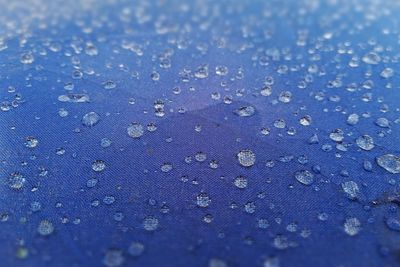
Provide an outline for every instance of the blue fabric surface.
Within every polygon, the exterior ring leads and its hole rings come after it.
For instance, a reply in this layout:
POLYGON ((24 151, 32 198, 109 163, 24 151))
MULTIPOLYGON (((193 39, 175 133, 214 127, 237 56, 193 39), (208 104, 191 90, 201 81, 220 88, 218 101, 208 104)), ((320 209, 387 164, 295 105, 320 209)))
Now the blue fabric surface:
POLYGON ((302 266, 363 266, 379 267, 400 266, 400 174, 388 171, 377 160, 385 154, 400 156, 399 31, 399 1, 360 0, 242 1, 59 1, 29 0, 7 3, 1 0, 0 31, 0 130, 1 135, 0 238, 0 266, 206 266, 210 267, 243 266, 281 267, 302 266), (241 164, 237 153, 249 150, 255 155, 255 162, 249 162, 241 164))

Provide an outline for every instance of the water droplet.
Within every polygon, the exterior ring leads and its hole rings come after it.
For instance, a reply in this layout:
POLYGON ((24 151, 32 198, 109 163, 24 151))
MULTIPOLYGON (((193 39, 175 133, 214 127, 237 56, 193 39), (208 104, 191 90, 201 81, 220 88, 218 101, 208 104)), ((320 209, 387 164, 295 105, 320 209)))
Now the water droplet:
POLYGON ((124 262, 125 260, 123 256, 122 251, 118 249, 111 249, 107 251, 103 259, 103 264, 107 267, 116 267, 121 266, 124 262))
POLYGON ((170 163, 163 163, 161 166, 161 171, 165 173, 169 172, 173 169, 173 165, 170 163))
POLYGON ((271 257, 269 258, 268 258, 264 261, 263 266, 264 267, 281 267, 279 258, 275 257, 271 257))
POLYGON ((195 77, 201 79, 207 78, 208 76, 208 65, 200 65, 196 70, 194 74, 195 77))
POLYGON ((68 116, 69 114, 69 112, 63 108, 60 108, 58 112, 58 115, 63 118, 68 116))
POLYGON ((86 184, 88 188, 92 188, 96 186, 98 182, 98 180, 94 178, 90 179, 89 179, 86 184))
POLYGON ((152 71, 151 75, 150 73, 150 78, 154 81, 158 81, 160 78, 160 74, 156 71, 152 71))
POLYGON ((119 222, 123 220, 125 216, 124 215, 122 212, 116 212, 113 216, 113 218, 114 220, 119 222))
POLYGON ((89 41, 86 45, 85 49, 85 53, 90 56, 94 56, 98 55, 98 50, 94 44, 90 42, 89 41))
POLYGON ((114 203, 115 201, 115 197, 113 196, 105 196, 103 199, 103 203, 107 205, 110 205, 114 203))
POLYGON ((328 214, 324 212, 322 212, 318 214, 318 219, 321 221, 326 221, 328 218, 328 214))
POLYGON ((112 143, 112 142, 111 140, 107 138, 103 138, 100 143, 101 145, 101 147, 105 148, 109 147, 112 143))
POLYGON ((257 223, 257 227, 261 229, 267 229, 269 227, 269 223, 267 219, 261 218, 262 219, 258 219, 257 223))
POLYGON ((35 201, 31 203, 30 208, 32 212, 37 212, 41 210, 41 203, 37 201, 35 201))
POLYGON ((14 172, 13 174, 12 172, 8 180, 8 184, 10 188, 16 190, 20 190, 24 185, 26 181, 25 177, 20 173, 18 172, 14 172))
POLYGON ((388 119, 384 118, 378 118, 375 122, 376 125, 383 128, 388 128, 390 127, 390 123, 388 119))
POLYGON ((380 76, 386 79, 392 77, 394 74, 394 70, 391 68, 385 68, 380 74, 380 76))
POLYGON ((300 119, 300 124, 304 126, 308 126, 311 125, 312 120, 311 116, 307 115, 303 117, 300 119))
POLYGON ((83 72, 81 70, 77 69, 73 71, 72 74, 72 78, 75 79, 81 79, 83 76, 83 72))
POLYGON ((311 144, 318 144, 319 142, 319 138, 317 134, 313 134, 308 140, 308 143, 311 144))
POLYGON ((103 88, 108 90, 116 88, 116 83, 114 81, 110 80, 107 81, 103 83, 103 88))
POLYGON ((240 164, 241 165, 245 167, 250 167, 254 165, 256 160, 256 156, 253 151, 252 151, 248 149, 244 149, 246 150, 241 150, 237 155, 238 160, 240 164))
POLYGON ((389 172, 395 174, 400 173, 400 157, 397 156, 392 154, 386 154, 376 158, 377 164, 389 172))
POLYGON ((372 162, 371 162, 368 160, 364 160, 363 162, 363 166, 364 170, 367 170, 365 171, 371 172, 373 168, 372 162))
POLYGON ((20 58, 20 62, 23 64, 32 64, 34 61, 34 56, 30 53, 23 53, 20 58))
POLYGON ((158 219, 153 216, 147 216, 143 221, 143 228, 147 231, 154 231, 158 229, 159 223, 158 219))
POLYGON ((314 181, 314 174, 307 170, 300 170, 295 173, 295 179, 299 182, 305 185, 311 185, 314 181))
POLYGON ((227 263, 221 259, 213 258, 209 260, 208 267, 228 267, 227 263))
POLYGON ((140 124, 135 122, 128 126, 127 131, 128 135, 133 138, 140 138, 144 133, 144 127, 140 124))
POLYGON ((296 232, 298 228, 298 227, 297 223, 291 222, 293 223, 291 223, 286 226, 286 230, 289 232, 296 232))
POLYGON ((72 82, 68 82, 64 84, 64 89, 70 91, 74 89, 74 84, 72 82))
POLYGON ((128 253, 132 256, 134 257, 138 257, 138 256, 142 255, 145 249, 145 247, 142 243, 138 242, 132 242, 129 247, 128 249, 128 253))
POLYGON ((386 219, 386 225, 387 225, 389 229, 400 232, 400 221, 397 219, 393 217, 390 217, 386 219))
POLYGON ((349 115, 347 119, 347 123, 350 125, 356 125, 358 123, 359 119, 359 115, 354 113, 353 113, 349 115))
POLYGON ((199 152, 197 153, 196 153, 195 157, 196 161, 200 162, 204 162, 207 158, 207 155, 203 152, 199 152))
POLYGON ((261 134, 266 136, 267 135, 271 134, 270 133, 270 129, 267 127, 263 127, 261 130, 261 134))
POLYGON ((53 233, 54 229, 54 227, 53 225, 50 221, 46 220, 42 220, 39 224, 39 225, 37 229, 38 233, 43 236, 47 236, 53 233))
POLYGON ((213 258, 209 260, 208 267, 228 267, 228 266, 225 261, 221 260, 222 259, 213 258))
POLYGON ((59 101, 61 102, 78 103, 85 103, 90 101, 89 96, 86 94, 69 94, 65 95, 60 95, 58 98, 59 101))
POLYGON ((283 103, 289 103, 291 101, 292 97, 292 93, 289 91, 284 91, 280 93, 278 100, 283 103))
POLYGON ((362 135, 356 139, 356 144, 362 149, 367 151, 371 150, 375 147, 373 138, 371 136, 367 135, 362 135))
POLYGON ((92 169, 97 172, 100 172, 104 170, 106 166, 105 162, 102 160, 95 160, 92 164, 92 169))
POLYGON ((344 133, 343 130, 339 129, 336 129, 332 131, 329 136, 331 140, 336 141, 334 142, 339 142, 343 141, 344 137, 344 133))
POLYGON ((203 193, 198 194, 196 200, 197 206, 202 207, 208 207, 211 203, 211 199, 208 195, 208 194, 203 192, 203 193))
POLYGON ((345 221, 344 226, 344 230, 348 235, 353 236, 357 235, 361 229, 361 224, 359 220, 357 218, 353 217, 351 218, 347 218, 345 221))
POLYGON ((282 129, 286 127, 286 123, 285 120, 281 119, 276 119, 278 120, 275 120, 273 125, 275 125, 273 126, 279 129, 282 129))
POLYGON ((260 93, 261 95, 266 97, 271 95, 272 93, 272 88, 269 86, 265 86, 261 89, 260 93))
POLYGON ((215 71, 216 74, 220 76, 224 76, 228 74, 228 68, 225 66, 216 66, 215 71))
POLYGON ((214 217, 210 214, 206 214, 203 218, 203 221, 206 223, 211 223, 213 221, 214 217))
POLYGON ((86 114, 82 117, 82 123, 84 126, 91 127, 97 124, 100 120, 100 116, 95 112, 90 112, 86 114))
POLYGON ((218 161, 216 160, 211 160, 209 164, 210 168, 213 169, 217 169, 219 165, 218 161))
POLYGON ((25 142, 25 146, 29 148, 35 148, 38 144, 39 142, 35 137, 29 136, 27 138, 26 136, 25 142))
POLYGON ((247 187, 248 183, 247 179, 246 178, 242 176, 237 176, 239 177, 236 177, 234 181, 234 185, 238 188, 243 189, 247 187))
POLYGON ((256 206, 255 202, 251 201, 252 202, 248 202, 244 205, 244 209, 246 213, 253 214, 256 210, 256 206))
POLYGON ((287 237, 281 235, 277 235, 274 239, 273 241, 273 245, 275 248, 283 250, 283 249, 287 249, 290 245, 290 243, 287 237))
POLYGON ((153 132, 157 130, 157 125, 154 123, 150 123, 147 125, 147 129, 149 132, 153 132))

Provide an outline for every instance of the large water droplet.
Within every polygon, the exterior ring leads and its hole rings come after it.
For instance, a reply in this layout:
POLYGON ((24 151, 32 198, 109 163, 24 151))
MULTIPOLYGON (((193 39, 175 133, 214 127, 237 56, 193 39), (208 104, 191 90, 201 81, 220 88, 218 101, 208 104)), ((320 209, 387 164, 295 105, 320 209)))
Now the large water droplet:
POLYGON ((100 116, 95 112, 90 112, 86 114, 85 114, 82 119, 82 124, 88 127, 91 127, 95 125, 99 122, 100 118, 100 116))
POLYGON ((241 165, 245 167, 250 167, 254 165, 256 160, 256 156, 253 151, 252 151, 248 149, 244 149, 246 150, 241 150, 237 155, 238 160, 240 164, 241 165))
POLYGON ((357 218, 353 217, 351 218, 347 218, 345 221, 344 226, 344 230, 348 235, 353 236, 357 235, 361 229, 361 224, 359 220, 357 218))
POLYGON ((367 151, 371 150, 375 147, 373 138, 371 136, 367 135, 362 135, 356 139, 356 144, 362 149, 367 151))
POLYGON ((307 170, 300 170, 295 173, 295 179, 301 183, 305 185, 311 185, 314 181, 314 174, 307 170))
POLYGON ((397 156, 392 154, 386 154, 376 158, 377 164, 389 172, 395 174, 400 173, 400 157, 397 156))
POLYGON ((132 123, 129 127, 128 125, 127 131, 128 135, 133 138, 140 138, 144 133, 144 128, 141 124, 137 123, 132 123))
POLYGON ((196 200, 197 205, 200 207, 208 207, 211 203, 211 199, 208 195, 208 194, 203 192, 203 193, 198 194, 196 200))

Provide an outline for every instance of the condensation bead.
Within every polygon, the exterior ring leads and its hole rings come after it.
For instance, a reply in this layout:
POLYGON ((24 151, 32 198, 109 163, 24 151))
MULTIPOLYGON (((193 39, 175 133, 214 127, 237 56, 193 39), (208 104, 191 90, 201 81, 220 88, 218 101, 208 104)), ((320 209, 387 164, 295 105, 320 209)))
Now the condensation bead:
POLYGON ((90 112, 86 114, 82 117, 82 123, 84 126, 91 127, 97 124, 100 120, 100 116, 95 112, 90 112))
POLYGON ((144 128, 141 124, 137 123, 132 123, 132 124, 128 126, 127 131, 128 135, 133 138, 140 138, 144 133, 144 128))
POLYGON ((237 177, 236 177, 234 181, 234 185, 238 188, 242 189, 246 188, 248 184, 248 180, 244 177, 243 176, 239 176, 237 177))
POLYGON ((197 206, 204 208, 209 206, 211 203, 211 198, 207 195, 209 194, 203 193, 201 193, 197 195, 196 200, 197 206))
POLYGON ((252 151, 248 149, 244 149, 246 150, 241 150, 237 155, 238 160, 240 165, 246 167, 250 167, 254 165, 256 160, 256 156, 253 151, 252 151))
POLYGON ((307 170, 300 170, 302 171, 297 171, 295 174, 295 179, 299 182, 304 185, 311 185, 314 181, 314 174, 307 170))
POLYGON ((47 236, 52 234, 54 230, 54 226, 53 225, 50 221, 46 220, 42 220, 39 224, 38 228, 37 229, 38 233, 43 236, 47 236))
POLYGON ((153 216, 147 216, 143 221, 143 228, 147 231, 155 231, 159 227, 159 223, 158 219, 153 216))
POLYGON ((345 233, 349 235, 349 236, 353 236, 357 235, 360 231, 361 229, 361 225, 360 221, 356 218, 354 217, 350 217, 352 218, 347 218, 344 223, 344 229, 345 233))

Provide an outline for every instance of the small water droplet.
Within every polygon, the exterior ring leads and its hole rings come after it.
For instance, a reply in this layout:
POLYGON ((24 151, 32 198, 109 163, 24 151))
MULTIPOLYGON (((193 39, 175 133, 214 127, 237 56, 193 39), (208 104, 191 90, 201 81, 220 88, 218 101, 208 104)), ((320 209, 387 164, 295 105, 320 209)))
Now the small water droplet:
POLYGON ((116 83, 114 81, 110 80, 106 81, 103 83, 103 88, 108 90, 116 88, 116 83))
POLYGON ((34 56, 30 53, 23 53, 20 58, 20 62, 23 64, 32 64, 34 61, 34 56))
POLYGON ((39 224, 38 228, 37 229, 38 233, 43 236, 47 236, 52 234, 54 230, 54 226, 53 225, 50 221, 46 220, 42 220, 39 224))
POLYGON ((344 225, 344 230, 348 235, 353 236, 357 235, 361 229, 361 225, 360 221, 356 218, 355 217, 351 217, 346 219, 344 225))
POLYGON ((255 108, 252 106, 242 106, 234 111, 234 115, 235 114, 241 117, 249 117, 255 114, 255 108))
POLYGON ((38 145, 39 141, 34 137, 32 136, 28 136, 27 138, 26 136, 25 142, 25 146, 29 148, 34 148, 38 145))
POLYGON ((158 219, 153 216, 147 216, 143 221, 143 228, 147 231, 154 231, 158 229, 159 223, 158 219))
POLYGON ((211 199, 208 195, 208 194, 203 192, 199 194, 198 193, 196 200, 197 206, 201 207, 205 208, 203 207, 208 207, 211 203, 211 199))
POLYGON ((92 164, 92 169, 97 172, 100 172, 104 170, 106 166, 105 162, 102 160, 95 160, 92 164))
POLYGON ((128 253, 132 256, 134 257, 138 257, 138 256, 142 255, 145 249, 145 246, 140 242, 132 242, 129 247, 128 249, 128 253))
POLYGON ((362 61, 367 64, 373 64, 373 65, 377 64, 381 61, 381 57, 377 54, 374 52, 370 52, 368 53, 362 57, 362 61))
POLYGON ((373 138, 371 136, 367 135, 362 135, 356 139, 356 144, 362 149, 367 151, 371 150, 375 147, 373 138))
POLYGON ((314 174, 307 170, 300 170, 295 173, 295 179, 299 182, 305 185, 311 185, 314 181, 314 174))

